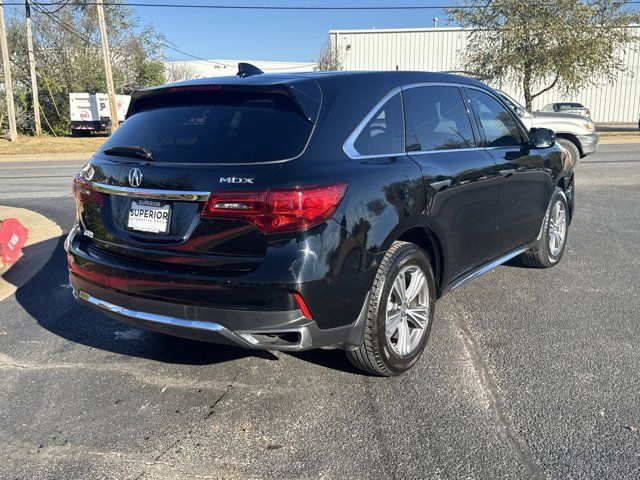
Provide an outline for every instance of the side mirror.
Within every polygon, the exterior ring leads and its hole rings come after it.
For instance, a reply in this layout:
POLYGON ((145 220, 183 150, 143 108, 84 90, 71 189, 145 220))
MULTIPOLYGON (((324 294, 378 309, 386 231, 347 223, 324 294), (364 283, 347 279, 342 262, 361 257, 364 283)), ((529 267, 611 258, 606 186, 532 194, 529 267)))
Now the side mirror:
POLYGON ((525 109, 519 106, 515 106, 514 109, 515 113, 521 118, 526 116, 527 112, 525 109))
POLYGON ((529 133, 530 144, 533 148, 540 149, 549 148, 555 145, 556 140, 556 136, 553 130, 545 128, 532 128, 529 133))

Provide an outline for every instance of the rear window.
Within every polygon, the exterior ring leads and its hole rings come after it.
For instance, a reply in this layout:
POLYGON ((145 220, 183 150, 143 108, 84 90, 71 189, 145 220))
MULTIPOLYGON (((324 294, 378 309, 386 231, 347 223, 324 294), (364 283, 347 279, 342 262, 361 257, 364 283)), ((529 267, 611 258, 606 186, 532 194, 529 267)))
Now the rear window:
POLYGON ((313 125, 293 99, 282 92, 218 92, 196 93, 191 92, 167 94, 139 100, 138 111, 129 117, 104 144, 101 150, 119 146, 138 146, 147 148, 152 152, 155 162, 201 163, 250 163, 283 160, 295 157, 302 153, 312 131, 313 125))
POLYGON ((580 108, 584 108, 582 104, 576 103, 561 103, 557 104, 559 110, 566 110, 580 108))

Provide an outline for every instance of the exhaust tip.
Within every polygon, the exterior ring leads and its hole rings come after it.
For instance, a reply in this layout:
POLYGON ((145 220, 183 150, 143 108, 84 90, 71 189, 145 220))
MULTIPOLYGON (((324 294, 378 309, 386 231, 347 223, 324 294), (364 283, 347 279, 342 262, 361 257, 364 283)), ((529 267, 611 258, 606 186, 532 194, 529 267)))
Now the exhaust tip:
POLYGON ((307 348, 311 345, 311 338, 310 333, 307 327, 302 327, 292 330, 262 332, 234 332, 250 345, 257 348, 273 349, 296 350, 307 348))

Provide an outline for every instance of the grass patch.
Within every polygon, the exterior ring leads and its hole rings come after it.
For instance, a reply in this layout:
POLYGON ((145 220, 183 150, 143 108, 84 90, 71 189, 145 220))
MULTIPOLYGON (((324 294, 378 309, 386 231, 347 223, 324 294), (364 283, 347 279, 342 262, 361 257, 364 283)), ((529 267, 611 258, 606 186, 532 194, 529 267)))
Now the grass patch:
POLYGON ((0 140, 0 155, 40 154, 55 153, 71 153, 75 154, 88 153, 93 153, 100 148, 100 147, 108 137, 104 136, 78 137, 61 137, 45 136, 39 137, 23 136, 19 136, 17 141, 13 142, 3 139, 0 140))

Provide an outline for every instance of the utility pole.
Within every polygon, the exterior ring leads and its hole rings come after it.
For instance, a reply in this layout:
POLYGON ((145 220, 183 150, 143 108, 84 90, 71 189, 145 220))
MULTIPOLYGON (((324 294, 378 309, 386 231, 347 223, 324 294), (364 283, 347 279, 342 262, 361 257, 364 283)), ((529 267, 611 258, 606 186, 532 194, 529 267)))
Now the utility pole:
POLYGON ((33 41, 31 23, 31 12, 29 0, 25 0, 26 26, 29 66, 30 70, 32 94, 34 114, 35 132, 36 136, 41 136, 42 132, 41 130, 40 109, 38 89, 36 73, 35 59, 33 41))
POLYGON ((117 106, 111 66, 111 60, 107 36, 105 20, 103 0, 96 0, 96 3, 103 55, 110 108, 111 120, 111 132, 115 131, 119 125, 117 111, 117 106))
POLYGON ((0 0, 0 47, 2 51, 2 56, 5 81, 5 89, 7 104, 7 109, 9 125, 9 137, 10 141, 17 141, 17 130, 15 114, 15 109, 13 95, 13 90, 10 66, 10 62, 6 35, 4 17, 4 6, 2 1, 0 0))

